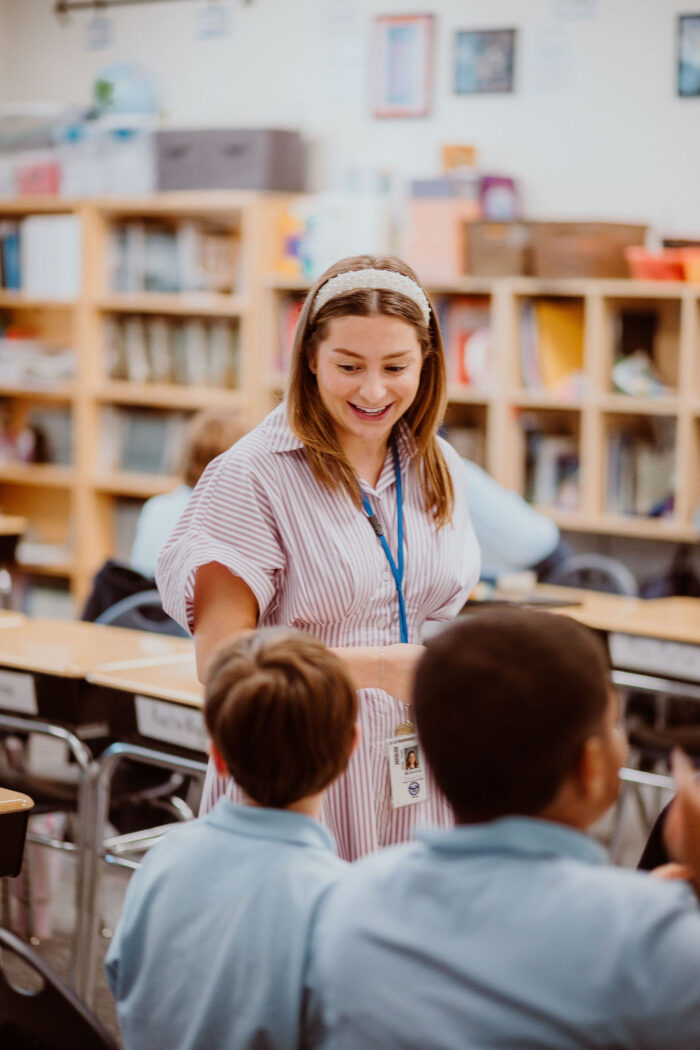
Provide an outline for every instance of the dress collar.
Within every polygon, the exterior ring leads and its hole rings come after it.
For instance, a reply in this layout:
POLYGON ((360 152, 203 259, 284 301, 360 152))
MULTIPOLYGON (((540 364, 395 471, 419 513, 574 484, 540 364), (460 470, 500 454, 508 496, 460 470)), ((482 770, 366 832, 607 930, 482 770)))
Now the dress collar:
POLYGON ((607 861, 605 851, 589 836, 571 827, 540 819, 523 817, 508 817, 481 824, 461 825, 449 830, 426 829, 416 833, 416 837, 430 848, 437 851, 463 855, 493 853, 538 857, 566 857, 592 864, 603 864, 607 861))
POLYGON ((336 852, 336 846, 332 835, 321 823, 309 817, 293 811, 245 805, 233 802, 226 798, 221 798, 207 815, 201 819, 214 826, 250 838, 271 839, 288 843, 336 852))

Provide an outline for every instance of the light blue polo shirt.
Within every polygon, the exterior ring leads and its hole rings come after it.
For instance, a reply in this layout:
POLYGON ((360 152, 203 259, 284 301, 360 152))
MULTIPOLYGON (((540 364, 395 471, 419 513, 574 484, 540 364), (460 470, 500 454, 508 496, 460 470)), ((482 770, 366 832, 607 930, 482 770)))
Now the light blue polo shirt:
POLYGON ((318 822, 295 812, 238 805, 222 798, 207 816, 172 829, 149 853, 129 884, 121 918, 105 961, 108 981, 115 997, 125 1050, 296 1050, 309 928, 320 897, 347 867, 335 856, 332 835, 318 822))
POLYGON ((615 1047, 639 1050, 698 1050, 700 1046, 700 909, 687 883, 658 881, 645 874, 606 866, 603 853, 591 839, 573 829, 536 819, 510 818, 485 824, 422 832, 418 842, 389 849, 359 862, 325 898, 316 921, 309 981, 312 994, 311 1024, 322 1050, 586 1050, 615 1047))

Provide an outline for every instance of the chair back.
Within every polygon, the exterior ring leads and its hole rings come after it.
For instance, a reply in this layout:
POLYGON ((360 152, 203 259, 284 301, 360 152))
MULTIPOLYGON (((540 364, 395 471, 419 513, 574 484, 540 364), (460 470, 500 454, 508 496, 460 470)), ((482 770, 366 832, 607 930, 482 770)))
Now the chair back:
POLYGON ((546 583, 631 596, 638 596, 638 586, 634 576, 624 563, 615 558, 595 553, 582 553, 570 556, 562 561, 546 578, 546 583))
POLYGON ((118 1043, 63 979, 28 945, 8 930, 0 927, 0 1047, 30 1047, 39 1050, 119 1050, 118 1043), (25 975, 28 968, 33 978, 31 988, 18 987, 18 978, 12 971, 21 971, 25 975))
POLYGON ((181 637, 190 637, 189 633, 164 612, 160 595, 156 589, 151 589, 125 597, 100 614, 96 619, 96 623, 106 624, 181 637))

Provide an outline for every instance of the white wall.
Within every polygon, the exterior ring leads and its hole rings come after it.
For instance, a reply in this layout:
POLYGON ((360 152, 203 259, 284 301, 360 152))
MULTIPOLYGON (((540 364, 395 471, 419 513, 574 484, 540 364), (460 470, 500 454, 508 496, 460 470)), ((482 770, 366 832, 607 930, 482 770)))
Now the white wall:
POLYGON ((648 220, 662 229, 700 233, 700 100, 675 97, 675 15, 694 6, 683 0, 590 0, 593 17, 566 21, 557 13, 573 0, 293 0, 228 0, 233 28, 228 38, 205 41, 193 38, 194 17, 204 0, 182 0, 109 10, 115 33, 108 50, 89 52, 85 46, 86 13, 74 14, 64 27, 53 16, 51 0, 0 0, 0 61, 3 36, 9 43, 0 74, 0 98, 12 100, 54 99, 86 103, 97 71, 108 63, 129 59, 145 65, 157 84, 165 122, 170 125, 271 125, 301 128, 313 144, 313 185, 326 186, 337 169, 359 163, 392 168, 402 176, 430 175, 438 169, 442 142, 475 142, 483 167, 521 177, 527 212, 533 217, 648 220), (377 120, 369 116, 367 51, 373 14, 433 11, 437 16, 436 64, 433 112, 430 118, 377 120), (518 28, 517 93, 506 96, 456 96, 451 92, 453 33, 456 28, 500 28, 518 28))
POLYGON ((0 102, 6 98, 8 90, 7 77, 8 79, 8 65, 7 58, 8 50, 7 45, 8 31, 7 22, 8 0, 0 0, 0 102))

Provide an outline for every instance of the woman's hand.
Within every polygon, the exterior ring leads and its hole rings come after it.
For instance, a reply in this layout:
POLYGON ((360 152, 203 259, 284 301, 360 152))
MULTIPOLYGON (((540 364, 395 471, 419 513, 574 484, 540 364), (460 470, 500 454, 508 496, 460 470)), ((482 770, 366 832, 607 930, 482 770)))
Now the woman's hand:
POLYGON ((333 650, 344 662, 352 678, 356 689, 373 688, 381 689, 405 703, 410 703, 412 697, 413 681, 416 665, 424 650, 422 645, 401 643, 375 647, 355 647, 337 648, 333 650))
POLYGON ((383 661, 380 655, 381 673, 378 677, 377 686, 394 697, 408 703, 412 701, 414 675, 417 664, 424 651, 424 647, 416 644, 399 643, 383 647, 383 661))

